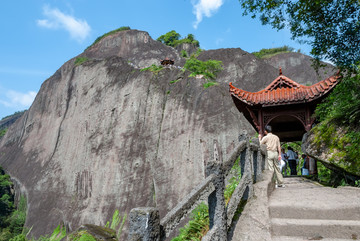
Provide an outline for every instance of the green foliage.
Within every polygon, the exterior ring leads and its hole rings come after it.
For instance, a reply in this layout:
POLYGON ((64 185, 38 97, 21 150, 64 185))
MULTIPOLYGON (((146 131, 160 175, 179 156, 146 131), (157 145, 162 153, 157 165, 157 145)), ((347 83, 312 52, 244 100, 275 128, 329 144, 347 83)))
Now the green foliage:
POLYGON ((259 58, 268 58, 278 54, 291 52, 295 51, 293 50, 295 49, 288 46, 284 45, 286 46, 275 48, 265 49, 261 49, 261 50, 257 52, 253 52, 252 54, 259 58))
POLYGON ((222 61, 211 60, 205 61, 198 60, 195 56, 191 56, 186 62, 183 68, 191 72, 189 76, 190 77, 195 77, 198 75, 203 75, 206 80, 214 80, 219 72, 223 69, 222 65, 222 61))
POLYGON ((96 241, 96 239, 91 235, 85 231, 84 230, 82 231, 76 232, 72 234, 70 234, 68 238, 70 239, 68 240, 75 241, 96 241))
POLYGON ((10 239, 9 241, 27 241, 26 235, 24 234, 20 234, 10 239))
POLYGON ((161 42, 169 46, 174 47, 176 46, 176 42, 180 39, 181 35, 174 30, 171 31, 157 38, 157 41, 161 42))
POLYGON ((209 88, 209 87, 219 85, 217 82, 211 81, 207 81, 207 82, 203 84, 204 89, 209 88))
POLYGON ((107 33, 104 34, 96 39, 93 44, 92 44, 88 47, 87 48, 87 49, 91 47, 97 43, 98 42, 105 37, 116 33, 121 31, 130 30, 130 27, 128 26, 123 26, 119 28, 111 31, 107 33))
POLYGON ((78 241, 96 241, 96 239, 91 235, 87 233, 86 233, 82 235, 78 241))
POLYGON ((332 156, 330 160, 346 170, 352 173, 360 174, 360 150, 359 146, 360 140, 360 129, 358 125, 360 121, 360 76, 358 73, 356 76, 350 77, 344 77, 343 81, 339 84, 337 86, 333 92, 316 108, 315 114, 320 122, 313 130, 315 136, 314 141, 319 147, 324 143, 332 152, 332 156))
POLYGON ((233 166, 230 171, 230 172, 233 176, 230 178, 229 183, 226 187, 224 191, 224 196, 226 204, 230 201, 232 195, 235 190, 241 179, 241 172, 240 159, 240 155, 235 162, 233 166))
POLYGON ((178 79, 170 81, 170 84, 173 84, 179 81, 180 79, 179 77, 178 79))
POLYGON ((77 66, 78 66, 89 60, 87 57, 77 57, 74 63, 76 67, 77 66))
POLYGON ((345 0, 331 1, 323 0, 309 1, 297 0, 293 1, 283 0, 238 0, 244 10, 244 15, 250 14, 254 19, 258 13, 260 19, 263 24, 268 24, 277 29, 290 28, 293 39, 298 39, 308 43, 312 46, 311 54, 318 59, 327 59, 341 67, 354 68, 360 63, 360 26, 359 22, 360 14, 360 5, 358 0, 345 0))
POLYGON ((150 71, 154 73, 156 76, 164 67, 162 65, 158 66, 159 65, 152 64, 150 67, 144 68, 139 71, 150 71))
POLYGON ((59 224, 53 232, 49 239, 49 241, 59 241, 65 237, 66 237, 66 227, 64 225, 60 224, 59 224))
POLYGON ((316 110, 316 115, 320 121, 328 120, 333 121, 341 125, 352 125, 354 128, 360 121, 360 73, 352 77, 344 77, 343 82, 339 83, 329 97, 321 104, 320 104, 316 110))
POLYGON ((171 240, 173 241, 188 241, 186 240, 200 241, 203 236, 205 235, 209 228, 209 218, 208 207, 205 203, 200 203, 192 212, 191 219, 187 225, 185 225, 185 227, 180 229, 180 234, 176 237, 171 240))
POLYGON ((9 128, 3 128, 5 129, 0 129, 0 138, 4 136, 6 133, 8 129, 9 128))
POLYGON ((157 37, 157 41, 161 42, 169 46, 174 47, 175 47, 180 44, 185 43, 189 43, 194 45, 197 47, 199 47, 199 41, 198 41, 195 39, 193 34, 188 34, 186 38, 180 39, 181 35, 174 30, 171 31, 159 37, 158 39, 157 37))
POLYGON ((21 196, 17 209, 15 209, 13 196, 10 191, 11 184, 9 175, 5 174, 0 166, 0 210, 1 214, 0 219, 0 241, 5 240, 9 240, 18 236, 17 239, 22 238, 18 235, 22 234, 25 221, 26 217, 26 200, 24 196, 21 196))
POLYGON ((7 225, 7 219, 8 217, 12 212, 14 210, 13 197, 10 190, 12 183, 10 180, 10 176, 6 174, 5 173, 1 166, 0 169, 0 229, 1 227, 5 228, 7 225))
POLYGON ((188 57, 188 53, 184 50, 182 50, 181 53, 181 57, 187 58, 188 57))
POLYGON ((107 228, 109 228, 115 230, 117 235, 117 238, 120 238, 121 233, 127 217, 127 216, 126 212, 122 218, 119 212, 120 211, 116 209, 114 213, 110 225, 110 221, 107 222, 105 226, 107 228))
POLYGON ((321 162, 317 162, 318 173, 318 177, 317 177, 319 182, 322 183, 329 183, 331 180, 331 170, 325 167, 321 162))

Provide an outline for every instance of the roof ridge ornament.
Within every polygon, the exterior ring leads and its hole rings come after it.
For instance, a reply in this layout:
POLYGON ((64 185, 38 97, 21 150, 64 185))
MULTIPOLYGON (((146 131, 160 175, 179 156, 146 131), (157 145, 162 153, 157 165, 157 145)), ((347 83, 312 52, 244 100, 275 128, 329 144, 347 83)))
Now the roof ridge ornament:
POLYGON ((279 67, 279 76, 282 75, 282 69, 283 68, 279 67))

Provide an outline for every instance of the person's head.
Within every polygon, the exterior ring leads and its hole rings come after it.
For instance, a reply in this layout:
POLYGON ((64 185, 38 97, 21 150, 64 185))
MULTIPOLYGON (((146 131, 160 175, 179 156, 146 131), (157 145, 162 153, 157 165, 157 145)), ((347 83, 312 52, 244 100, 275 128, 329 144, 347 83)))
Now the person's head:
POLYGON ((285 153, 285 148, 282 147, 281 150, 282 153, 285 153))
POLYGON ((306 157, 306 156, 307 155, 303 154, 301 155, 304 160, 306 157))
POLYGON ((288 150, 294 151, 292 150, 294 149, 290 146, 289 145, 288 150))
POLYGON ((271 133, 272 131, 272 127, 269 125, 267 125, 265 126, 265 130, 267 133, 271 133))

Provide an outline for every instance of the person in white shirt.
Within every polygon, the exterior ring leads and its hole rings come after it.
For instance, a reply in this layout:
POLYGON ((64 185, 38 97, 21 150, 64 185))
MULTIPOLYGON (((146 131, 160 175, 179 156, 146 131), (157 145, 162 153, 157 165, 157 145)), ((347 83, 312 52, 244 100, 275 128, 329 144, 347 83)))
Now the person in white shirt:
POLYGON ((259 134, 259 138, 260 144, 265 144, 267 148, 267 159, 269 168, 271 171, 275 171, 276 183, 276 187, 285 187, 282 174, 281 173, 279 167, 279 162, 281 159, 281 149, 279 137, 273 134, 272 135, 272 130, 271 126, 267 125, 266 127, 265 125, 265 135, 267 135, 263 138, 261 134, 259 134))

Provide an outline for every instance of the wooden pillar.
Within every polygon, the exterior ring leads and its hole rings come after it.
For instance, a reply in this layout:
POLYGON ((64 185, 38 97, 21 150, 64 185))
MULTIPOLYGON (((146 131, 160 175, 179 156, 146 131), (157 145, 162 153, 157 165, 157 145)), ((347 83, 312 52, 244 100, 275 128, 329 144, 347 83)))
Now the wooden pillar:
POLYGON ((264 132, 264 118, 262 109, 261 108, 258 112, 258 119, 260 127, 259 134, 261 134, 263 137, 265 133, 264 132))

